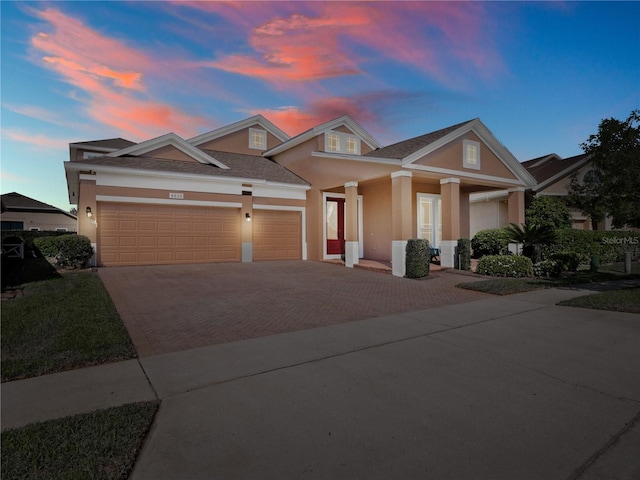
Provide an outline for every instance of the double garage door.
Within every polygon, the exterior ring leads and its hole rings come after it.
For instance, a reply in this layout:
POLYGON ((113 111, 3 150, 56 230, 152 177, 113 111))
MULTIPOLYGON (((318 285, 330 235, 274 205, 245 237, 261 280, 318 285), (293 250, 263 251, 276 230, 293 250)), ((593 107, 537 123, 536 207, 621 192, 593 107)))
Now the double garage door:
MULTIPOLYGON (((98 262, 104 266, 224 262, 241 261, 241 235, 242 221, 239 208, 191 207, 109 203, 101 202, 98 206, 98 262)), ((253 216, 254 260, 301 259, 301 212, 256 210, 253 216)))

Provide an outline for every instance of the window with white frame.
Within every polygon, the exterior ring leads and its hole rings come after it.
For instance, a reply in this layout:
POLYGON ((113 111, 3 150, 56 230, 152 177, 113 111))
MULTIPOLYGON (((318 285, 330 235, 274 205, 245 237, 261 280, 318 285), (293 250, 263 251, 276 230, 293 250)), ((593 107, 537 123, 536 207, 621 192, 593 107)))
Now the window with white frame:
POLYGON ((463 140, 463 167, 473 169, 479 170, 481 158, 480 157, 480 146, 479 142, 468 140, 463 140))
POLYGON ((336 132, 332 131, 325 134, 325 151, 329 152, 344 153, 356 155, 360 155, 360 140, 357 136, 342 132, 336 132))
POLYGON ((253 149, 266 150, 267 146, 267 133, 265 130, 254 128, 249 128, 249 148, 253 149))

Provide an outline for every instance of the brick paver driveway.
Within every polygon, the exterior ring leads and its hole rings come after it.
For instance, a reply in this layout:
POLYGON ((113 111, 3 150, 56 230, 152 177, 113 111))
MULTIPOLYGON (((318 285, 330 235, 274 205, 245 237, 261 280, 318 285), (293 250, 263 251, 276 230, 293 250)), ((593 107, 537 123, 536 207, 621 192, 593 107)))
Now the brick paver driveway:
POLYGON ((433 272, 427 279, 411 280, 360 269, 351 269, 327 263, 307 261, 157 266, 113 267, 99 269, 99 274, 125 323, 140 357, 190 349, 204 346, 394 314, 483 298, 486 294, 455 288, 455 284, 467 281, 466 277, 446 272, 433 272))

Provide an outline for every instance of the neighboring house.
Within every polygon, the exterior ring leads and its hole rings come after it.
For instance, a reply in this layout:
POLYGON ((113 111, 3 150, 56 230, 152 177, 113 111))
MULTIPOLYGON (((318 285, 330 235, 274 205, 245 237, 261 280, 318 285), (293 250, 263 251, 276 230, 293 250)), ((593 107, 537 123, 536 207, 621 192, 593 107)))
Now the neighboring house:
POLYGON ((77 217, 70 213, 15 192, 1 195, 1 231, 14 230, 51 231, 62 231, 75 232, 77 228, 77 217))
POLYGON ((137 144, 114 145, 112 141, 70 144, 71 161, 65 163, 70 203, 78 204, 80 233, 88 236, 95 245, 99 265, 125 265, 292 259, 324 260, 343 257, 350 268, 361 258, 392 261, 393 274, 403 276, 406 241, 411 238, 428 238, 433 245, 441 249, 441 265, 452 266, 457 238, 471 236, 470 194, 506 191, 507 220, 520 224, 524 219, 524 192, 535 185, 535 180, 478 118, 388 146, 383 146, 347 115, 322 124, 292 138, 259 115, 187 140, 172 133, 137 144))
MULTIPOLYGON (((572 175, 576 174, 580 182, 587 176, 593 174, 590 158, 586 153, 564 159, 556 154, 550 154, 521 163, 522 165, 536 181, 535 185, 529 188, 527 193, 533 195, 545 195, 563 197, 568 195, 568 190, 572 175)), ((474 194, 471 198, 472 224, 471 233, 472 237, 478 231, 488 228, 496 228, 508 226, 506 204, 507 192, 490 192, 481 194, 474 194)), ((600 230, 612 230, 611 219, 607 218, 600 222, 594 222, 577 208, 570 208, 573 221, 573 228, 589 230, 594 228, 600 230)))

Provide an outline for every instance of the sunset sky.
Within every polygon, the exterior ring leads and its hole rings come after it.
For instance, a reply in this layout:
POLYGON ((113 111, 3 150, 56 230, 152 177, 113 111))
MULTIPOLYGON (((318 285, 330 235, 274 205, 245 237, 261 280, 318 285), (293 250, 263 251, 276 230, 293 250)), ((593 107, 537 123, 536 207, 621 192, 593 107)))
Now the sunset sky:
POLYGON ((68 160, 68 143, 116 137, 141 141, 173 131, 185 139, 260 113, 291 135, 347 113, 385 145, 478 117, 521 162, 553 152, 565 157, 581 154, 580 146, 596 129, 603 118, 625 119, 633 109, 640 108, 640 2, 340 2, 336 1, 286 2, 129 1, 1 2, 1 192, 15 191, 68 210, 63 161, 68 160))

